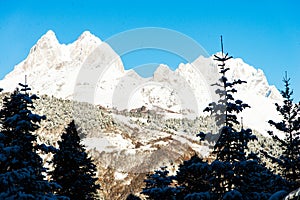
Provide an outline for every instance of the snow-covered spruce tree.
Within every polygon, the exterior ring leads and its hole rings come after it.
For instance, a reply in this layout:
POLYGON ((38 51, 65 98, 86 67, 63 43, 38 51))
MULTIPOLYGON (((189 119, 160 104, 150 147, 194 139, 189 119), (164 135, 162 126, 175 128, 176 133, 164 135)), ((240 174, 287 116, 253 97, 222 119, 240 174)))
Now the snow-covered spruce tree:
POLYGON ((62 186, 57 191, 58 194, 69 197, 71 199, 96 199, 97 190, 100 189, 100 185, 97 183, 96 172, 96 167, 92 160, 88 155, 83 145, 79 143, 82 142, 81 141, 76 128, 74 120, 67 127, 61 137, 61 141, 58 141, 59 147, 58 151, 55 154, 52 162, 54 167, 54 169, 50 174, 53 180, 62 186))
POLYGON ((279 113, 282 117, 282 121, 278 122, 272 121, 274 120, 269 120, 269 124, 274 127, 279 131, 284 134, 284 138, 280 138, 272 131, 268 131, 269 135, 277 142, 279 143, 281 148, 283 149, 283 153, 277 158, 273 157, 269 152, 263 152, 267 157, 271 159, 272 162, 278 165, 281 176, 285 178, 289 182, 289 186, 291 190, 295 189, 300 187, 300 103, 293 103, 293 97, 292 99, 293 92, 290 87, 290 77, 289 79, 286 72, 283 80, 285 87, 285 89, 281 91, 282 96, 284 100, 282 105, 276 104, 276 108, 279 113))
POLYGON ((175 177, 179 186, 181 186, 181 192, 177 195, 183 197, 188 195, 189 194, 197 193, 198 197, 200 195, 205 196, 210 190, 211 192, 211 183, 210 183, 212 176, 212 167, 206 162, 196 155, 194 155, 188 160, 179 165, 179 168, 175 177))
MULTIPOLYGON (((251 129, 244 129, 238 130, 239 121, 237 119, 237 114, 241 112, 246 108, 251 106, 240 100, 235 100, 234 95, 237 91, 234 86, 247 82, 240 80, 229 81, 225 74, 230 68, 226 67, 226 62, 233 57, 223 53, 223 48, 222 35, 221 38, 221 48, 222 50, 221 55, 214 55, 216 60, 219 64, 221 77, 216 85, 219 87, 215 92, 221 97, 217 102, 213 102, 203 111, 210 111, 215 118, 217 126, 221 127, 219 131, 219 138, 215 145, 213 153, 216 154, 216 160, 211 164, 213 167, 213 174, 215 175, 213 192, 218 194, 221 196, 226 192, 231 191, 236 186, 240 184, 241 179, 241 175, 235 174, 234 169, 234 163, 247 160, 245 149, 247 149, 248 142, 257 139, 255 135, 253 135, 251 129)), ((203 140, 205 136, 204 132, 197 135, 203 140)))
POLYGON ((237 114, 243 111, 245 108, 250 107, 249 105, 244 103, 240 100, 235 100, 234 95, 237 91, 235 86, 241 84, 246 83, 246 81, 238 80, 229 81, 225 73, 231 69, 226 66, 226 62, 233 57, 229 56, 227 52, 226 56, 223 52, 223 48, 222 35, 221 38, 221 46, 222 50, 221 55, 215 55, 215 60, 221 64, 219 64, 221 77, 216 85, 221 87, 215 91, 220 97, 217 103, 215 102, 210 103, 208 107, 203 111, 210 111, 216 119, 217 125, 221 127, 219 132, 220 136, 214 147, 214 152, 216 155, 218 160, 226 162, 231 162, 245 160, 246 156, 245 150, 247 149, 248 142, 257 138, 253 135, 251 129, 245 129, 237 130, 238 126, 240 123, 237 118, 237 114))
MULTIPOLYGON (((250 141, 257 140, 256 136, 252 134, 252 130, 250 129, 239 128, 240 124, 236 116, 245 109, 250 106, 244 103, 240 100, 235 100, 234 95, 237 91, 236 86, 247 82, 238 80, 229 81, 225 73, 231 68, 226 67, 226 62, 233 57, 223 54, 223 49, 222 36, 221 39, 221 46, 222 50, 221 55, 215 55, 215 60, 219 62, 220 71, 221 77, 216 85, 220 88, 215 91, 221 98, 216 102, 210 103, 208 107, 203 111, 210 111, 215 118, 217 127, 220 127, 219 132, 219 138, 215 145, 213 153, 216 155, 216 159, 211 163, 212 177, 210 180, 211 187, 210 196, 216 199, 241 198, 246 200, 259 198, 260 199, 267 199, 272 194, 281 189, 273 186, 279 186, 282 181, 280 177, 273 174, 263 165, 254 153, 247 154, 248 144, 250 141)), ((203 141, 205 138, 205 133, 198 134, 203 141)))
POLYGON ((43 174, 41 174, 47 170, 43 167, 42 159, 37 153, 39 145, 36 144, 37 140, 36 135, 33 134, 39 127, 38 123, 46 117, 42 116, 33 113, 34 108, 33 101, 39 98, 35 95, 30 95, 26 92, 29 90, 28 85, 18 84, 21 86, 21 90, 17 89, 9 96, 4 97, 3 102, 3 106, 0 112, 1 131, 0 136, 0 199, 55 199, 59 197, 52 194, 52 190, 58 185, 48 182, 43 174))
POLYGON ((234 163, 234 173, 242 177, 239 185, 234 188, 242 194, 244 200, 256 200, 258 199, 263 200, 267 200, 275 193, 279 191, 285 190, 286 181, 280 176, 275 174, 270 170, 262 163, 257 155, 253 153, 248 155, 248 159, 244 161, 234 163))
POLYGON ((169 200, 174 200, 176 199, 176 195, 180 192, 180 188, 175 188, 177 187, 172 186, 174 178, 174 176, 168 176, 169 172, 166 167, 161 167, 161 169, 159 170, 154 170, 156 171, 152 174, 148 174, 146 180, 143 181, 146 183, 146 186, 141 193, 147 196, 147 199, 154 200, 162 200, 160 199, 169 200))

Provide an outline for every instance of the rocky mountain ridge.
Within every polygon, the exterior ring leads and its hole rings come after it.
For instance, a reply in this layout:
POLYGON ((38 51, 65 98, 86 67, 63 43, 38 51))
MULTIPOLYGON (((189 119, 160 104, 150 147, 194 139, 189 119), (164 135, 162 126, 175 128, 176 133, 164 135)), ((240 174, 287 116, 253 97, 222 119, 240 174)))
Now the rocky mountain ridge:
MULTIPOLYGON (((170 117, 186 117, 193 118, 203 115, 203 110, 210 102, 218 99, 212 86, 219 77, 217 64, 212 57, 206 58, 201 56, 191 63, 180 64, 174 72, 166 65, 161 64, 154 73, 153 77, 145 78, 140 77, 134 70, 125 70, 121 59, 108 44, 87 31, 81 34, 76 41, 70 44, 59 44, 54 32, 50 30, 32 47, 27 58, 16 66, 13 71, 6 75, 4 79, 0 81, 0 86, 7 91, 12 91, 17 83, 23 81, 25 76, 34 93, 52 95, 58 98, 87 102, 105 107, 130 110, 145 106, 149 109, 161 109, 175 113, 170 117)), ((278 117, 273 104, 282 100, 279 92, 274 86, 270 86, 262 70, 254 68, 245 63, 239 58, 228 60, 227 66, 231 69, 228 73, 229 79, 236 79, 247 80, 247 84, 238 87, 238 96, 253 108, 245 111, 243 115, 244 123, 249 126, 255 125, 258 131, 265 132, 266 122, 269 116, 278 117), (258 114, 262 107, 267 110, 268 116, 258 114)))

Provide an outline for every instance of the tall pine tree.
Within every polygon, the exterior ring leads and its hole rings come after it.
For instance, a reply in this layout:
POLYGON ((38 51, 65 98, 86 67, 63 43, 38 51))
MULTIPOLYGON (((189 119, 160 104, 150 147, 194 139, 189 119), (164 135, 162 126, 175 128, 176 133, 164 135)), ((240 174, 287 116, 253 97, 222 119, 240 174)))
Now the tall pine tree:
POLYGON ((11 94, 3 99, 3 106, 0 112, 1 131, 0 136, 0 199, 54 199, 58 196, 53 195, 52 191, 57 185, 46 181, 43 172, 47 172, 43 166, 42 159, 37 152, 39 149, 37 144, 37 139, 34 133, 39 127, 38 123, 46 117, 32 113, 35 108, 33 102, 39 98, 35 95, 29 95, 27 91, 31 89, 27 85, 19 84, 21 86, 21 90, 17 89, 11 94))
MULTIPOLYGON (((213 102, 203 111, 210 111, 215 118, 217 126, 220 126, 219 134, 219 138, 215 145, 213 153, 216 155, 216 159, 211 164, 212 177, 210 178, 211 190, 211 196, 215 199, 241 198, 246 199, 267 199, 275 192, 284 188, 280 186, 285 182, 280 177, 275 175, 263 165, 257 155, 253 153, 247 154, 248 144, 251 141, 257 140, 256 136, 252 134, 252 130, 241 127, 237 117, 244 109, 250 106, 235 98, 234 95, 237 91, 236 86, 247 82, 246 81, 236 80, 230 81, 225 74, 231 69, 226 66, 226 62, 233 57, 223 53, 223 47, 222 36, 221 39, 221 55, 215 55, 215 59, 219 64, 221 77, 216 85, 220 88, 215 91, 221 97, 217 102, 213 102)), ((202 141, 205 137, 204 132, 198 135, 202 141)))
MULTIPOLYGON (((222 195, 226 192, 231 191, 236 185, 240 184, 241 176, 234 172, 234 163, 247 160, 246 154, 246 150, 248 147, 248 142, 257 139, 252 133, 252 129, 244 129, 238 130, 239 122, 236 115, 241 112, 246 108, 251 106, 240 100, 235 100, 234 95, 237 91, 235 86, 246 82, 239 79, 231 81, 227 79, 226 73, 231 69, 226 66, 226 62, 233 57, 223 53, 223 46, 222 35, 221 38, 221 48, 222 50, 221 55, 214 55, 220 69, 219 74, 220 72, 221 77, 216 85, 219 87, 215 92, 221 97, 217 102, 213 102, 203 111, 210 111, 215 118, 217 126, 220 126, 219 134, 219 138, 215 145, 213 153, 216 153, 216 160, 212 163, 213 171, 215 178, 213 182, 214 187, 213 192, 222 195)), ((203 132, 198 135, 202 140, 206 137, 203 132)))
POLYGON ((233 57, 223 53, 223 46, 222 35, 221 38, 221 48, 222 50, 221 55, 214 55, 216 61, 220 63, 218 65, 220 68, 219 74, 220 72, 221 77, 216 85, 220 88, 215 91, 221 97, 217 102, 213 102, 203 111, 210 111, 215 118, 217 125, 221 127, 219 132, 220 136, 214 148, 214 152, 216 155, 218 160, 230 162, 245 160, 245 151, 248 147, 247 146, 249 141, 256 139, 256 138, 252 133, 251 129, 246 129, 237 130, 238 126, 240 123, 237 119, 237 115, 245 109, 245 108, 250 107, 249 105, 244 103, 240 100, 235 100, 234 95, 237 91, 235 86, 246 82, 239 79, 231 81, 227 79, 226 73, 231 69, 228 67, 226 67, 226 62, 233 57))
POLYGON ((269 124, 277 129, 279 132, 284 134, 284 138, 280 139, 273 131, 268 131, 269 135, 277 142, 278 142, 283 150, 282 154, 277 158, 273 156, 266 152, 264 152, 274 163, 278 164, 281 175, 290 182, 289 186, 291 187, 291 190, 300 187, 300 103, 293 103, 293 97, 292 99, 293 92, 290 87, 290 77, 289 79, 286 73, 283 79, 285 89, 280 92, 284 100, 282 105, 276 104, 276 108, 282 118, 281 122, 276 122, 272 120, 269 120, 269 124))
POLYGON ((71 199, 77 200, 90 199, 96 199, 96 194, 98 189, 100 189, 100 185, 95 182, 97 181, 96 174, 96 167, 93 163, 92 159, 88 155, 84 147, 80 142, 80 138, 77 131, 74 121, 72 121, 65 130, 61 137, 61 141, 58 142, 59 148, 54 157, 52 161, 55 169, 50 173, 54 181, 61 185, 61 188, 57 192, 58 194, 69 197, 71 199))

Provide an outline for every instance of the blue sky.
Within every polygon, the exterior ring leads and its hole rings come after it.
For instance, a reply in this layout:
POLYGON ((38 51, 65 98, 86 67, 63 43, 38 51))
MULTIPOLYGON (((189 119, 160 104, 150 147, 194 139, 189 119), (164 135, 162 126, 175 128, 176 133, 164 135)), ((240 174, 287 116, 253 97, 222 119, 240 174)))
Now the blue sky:
MULTIPOLYGON (((282 77, 287 70, 291 78, 296 100, 300 100, 300 63, 299 59, 300 51, 300 1, 296 0, 260 1, 223 1, 219 0, 207 1, 159 1, 155 0, 147 1, 58 1, 37 1, 29 0, 25 1, 5 0, 0 0, 0 78, 12 70, 15 65, 26 58, 30 49, 47 30, 52 29, 61 43, 69 43, 74 41, 83 31, 88 30, 103 40, 107 39, 118 33, 135 28, 150 27, 159 27, 171 29, 182 33, 196 40, 210 54, 220 51, 219 36, 223 35, 225 43, 225 50, 235 57, 240 57, 247 63, 256 67, 263 69, 270 83, 282 89, 282 77)), ((179 57, 165 52, 148 50, 122 56, 125 67, 129 68, 149 63, 164 63, 174 68, 183 60, 179 57)))

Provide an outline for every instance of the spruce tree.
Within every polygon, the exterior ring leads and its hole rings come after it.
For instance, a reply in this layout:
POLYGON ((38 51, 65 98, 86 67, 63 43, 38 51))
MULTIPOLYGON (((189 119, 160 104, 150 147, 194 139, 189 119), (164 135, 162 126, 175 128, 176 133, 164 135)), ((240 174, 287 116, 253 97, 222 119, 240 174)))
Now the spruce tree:
POLYGON ((39 127, 40 122, 45 119, 45 116, 41 116, 33 113, 34 107, 34 101, 39 98, 35 95, 29 95, 28 92, 30 89, 28 85, 18 84, 21 86, 21 90, 17 89, 11 94, 3 99, 3 106, 0 112, 1 131, 0 136, 0 199, 55 199, 59 197, 53 195, 52 190, 58 186, 54 183, 49 183, 43 174, 46 170, 43 166, 42 158, 38 155, 39 145, 37 145, 37 139, 34 133, 39 127))
POLYGON ((52 162, 55 169, 50 173, 53 180, 62 186, 57 192, 58 194, 69 197, 71 199, 96 199, 96 194, 98 189, 100 189, 100 185, 95 182, 97 182, 96 173, 96 167, 92 159, 88 155, 84 147, 81 143, 74 121, 72 121, 67 127, 61 137, 61 141, 58 141, 59 148, 54 157, 52 162))
MULTIPOLYGON (((215 59, 219 64, 221 77, 216 85, 219 87, 215 92, 221 97, 217 102, 213 102, 203 111, 210 111, 215 118, 217 127, 220 127, 219 132, 219 137, 215 145, 213 153, 216 155, 216 159, 211 163, 212 177, 210 178, 211 190, 210 198, 219 199, 263 199, 267 199, 274 193, 279 190, 283 189, 284 182, 280 176, 276 176, 269 170, 265 166, 254 153, 247 153, 248 143, 257 139, 255 135, 253 135, 251 129, 244 129, 238 120, 237 115, 250 106, 235 98, 234 96, 237 91, 236 86, 247 82, 246 81, 238 80, 229 81, 226 75, 230 68, 226 66, 226 62, 233 57, 223 53, 223 47, 222 36, 221 39, 221 46, 222 50, 221 55, 215 55, 215 59)), ((203 141, 205 138, 205 133, 198 134, 203 141)))
POLYGON ((147 196, 147 199, 152 200, 162 200, 160 199, 169 200, 175 200, 176 198, 177 193, 179 193, 180 189, 173 186, 172 185, 174 178, 174 176, 169 176, 169 172, 166 167, 161 167, 161 169, 159 170, 154 170, 156 171, 152 174, 148 174, 146 180, 143 181, 146 183, 146 186, 141 193, 147 196))
POLYGON ((264 152, 273 162, 279 166, 280 175, 290 182, 289 186, 290 186, 292 190, 300 187, 300 103, 293 103, 293 97, 292 99, 293 92, 290 87, 290 77, 289 79, 286 73, 283 79, 285 89, 280 92, 284 100, 282 105, 276 103, 276 108, 282 118, 281 122, 276 122, 272 120, 269 120, 269 124, 277 129, 281 133, 285 136, 281 139, 272 131, 268 131, 269 135, 277 142, 278 142, 283 151, 281 155, 277 158, 273 156, 268 152, 264 152))
POLYGON ((178 185, 182 187, 180 195, 184 197, 185 196, 189 194, 198 193, 205 193, 211 191, 211 188, 212 168, 210 164, 202 160, 202 158, 201 158, 196 155, 194 155, 188 160, 183 162, 183 164, 180 164, 175 178, 177 181, 178 185))
POLYGON ((223 46, 222 35, 221 38, 221 48, 222 50, 221 55, 214 55, 216 61, 219 62, 220 71, 219 72, 221 76, 218 83, 215 84, 220 88, 215 91, 221 97, 217 102, 213 102, 203 111, 210 111, 215 118, 217 125, 221 127, 219 133, 219 138, 215 145, 214 150, 218 160, 230 162, 245 160, 246 156, 245 150, 247 149, 248 142, 257 138, 252 134, 251 129, 246 129, 236 130, 240 124, 237 118, 237 114, 241 113, 245 108, 250 107, 248 104, 244 104, 242 100, 235 100, 234 95, 237 91, 235 86, 241 84, 246 83, 246 81, 238 80, 229 81, 225 73, 231 69, 226 66, 226 62, 233 57, 223 53, 223 46))
MULTIPOLYGON (((231 69, 226 66, 226 62, 233 57, 223 53, 223 46, 222 35, 221 37, 221 48, 222 50, 221 55, 214 55, 216 61, 219 62, 220 72, 221 77, 215 85, 219 87, 215 92, 221 97, 217 102, 213 102, 203 111, 207 111, 211 112, 216 121, 217 126, 220 127, 219 133, 219 137, 214 147, 213 153, 216 154, 216 160, 212 162, 213 172, 215 177, 213 183, 213 192, 218 194, 220 198, 224 193, 232 190, 235 186, 240 184, 242 176, 235 173, 234 170, 234 163, 247 160, 246 151, 248 147, 248 142, 257 139, 255 135, 253 135, 251 129, 242 129, 238 130, 240 124, 236 116, 246 108, 251 106, 247 104, 243 103, 243 101, 235 99, 234 95, 237 91, 236 86, 247 82, 239 79, 231 81, 227 79, 226 73, 231 69)), ((198 134, 202 141, 205 137, 205 133, 198 134)))
POLYGON ((286 181, 278 175, 276 175, 263 164, 260 159, 256 154, 251 153, 248 157, 248 160, 234 163, 234 169, 235 173, 241 176, 241 180, 235 188, 238 191, 243 195, 243 200, 256 200, 258 199, 263 200, 267 200, 275 193, 282 190, 286 190, 286 181))

